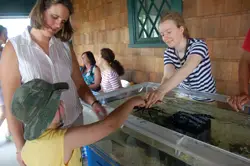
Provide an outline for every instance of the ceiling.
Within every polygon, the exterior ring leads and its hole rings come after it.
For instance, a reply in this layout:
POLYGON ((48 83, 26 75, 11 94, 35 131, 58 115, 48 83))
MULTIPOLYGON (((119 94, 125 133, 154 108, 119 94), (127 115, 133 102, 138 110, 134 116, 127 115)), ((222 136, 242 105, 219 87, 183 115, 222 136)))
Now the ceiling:
POLYGON ((36 1, 37 0, 0 0, 0 17, 18 16, 28 16, 32 8, 36 1))

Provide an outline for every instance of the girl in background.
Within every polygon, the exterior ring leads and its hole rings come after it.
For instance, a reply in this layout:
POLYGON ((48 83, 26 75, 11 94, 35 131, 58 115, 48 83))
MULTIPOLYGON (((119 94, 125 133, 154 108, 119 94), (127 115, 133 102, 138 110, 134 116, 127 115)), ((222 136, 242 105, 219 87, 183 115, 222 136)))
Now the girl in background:
POLYGON ((120 77, 121 76, 124 74, 124 69, 122 65, 121 65, 119 61, 115 60, 115 55, 113 51, 111 49, 107 48, 103 48, 102 50, 101 48, 101 57, 100 57, 98 66, 100 67, 101 71, 102 80, 101 83, 101 87, 103 92, 109 92, 113 91, 122 87, 120 77))

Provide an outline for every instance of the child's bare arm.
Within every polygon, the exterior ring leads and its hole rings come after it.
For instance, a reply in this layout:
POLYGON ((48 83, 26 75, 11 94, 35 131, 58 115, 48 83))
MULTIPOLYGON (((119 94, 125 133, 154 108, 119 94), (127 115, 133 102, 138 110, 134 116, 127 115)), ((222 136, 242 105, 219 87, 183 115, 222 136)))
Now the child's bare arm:
POLYGON ((130 99, 126 102, 113 111, 112 113, 103 120, 89 125, 86 125, 77 127, 69 128, 66 134, 65 135, 65 142, 64 144, 65 150, 70 152, 74 149, 77 148, 94 143, 108 135, 115 130, 121 126, 127 118, 129 114, 133 109, 136 106, 144 106, 145 102, 142 97, 135 97, 130 99))

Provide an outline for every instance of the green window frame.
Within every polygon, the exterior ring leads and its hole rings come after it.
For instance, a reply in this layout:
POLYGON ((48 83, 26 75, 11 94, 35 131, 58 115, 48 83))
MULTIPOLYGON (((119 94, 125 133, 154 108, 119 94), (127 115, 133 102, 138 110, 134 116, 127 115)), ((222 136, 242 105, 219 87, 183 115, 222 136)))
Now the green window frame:
POLYGON ((146 48, 155 47, 153 48, 162 47, 166 47, 166 45, 162 40, 158 31, 158 26, 161 14, 166 12, 169 11, 176 11, 182 13, 182 0, 127 0, 128 10, 128 17, 129 37, 130 41, 129 46, 131 48, 146 48))

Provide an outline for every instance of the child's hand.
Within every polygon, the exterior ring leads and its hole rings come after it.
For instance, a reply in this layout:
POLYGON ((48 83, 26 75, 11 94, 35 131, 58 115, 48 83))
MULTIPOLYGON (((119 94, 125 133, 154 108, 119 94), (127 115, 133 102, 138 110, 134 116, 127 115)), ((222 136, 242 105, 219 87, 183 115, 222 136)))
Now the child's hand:
POLYGON ((144 98, 140 96, 135 96, 137 97, 133 97, 129 99, 129 100, 134 107, 136 106, 139 107, 145 107, 146 103, 144 98))

